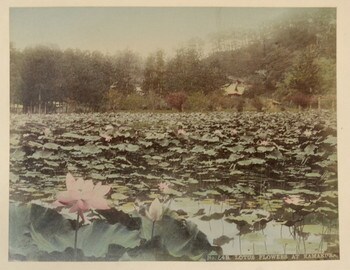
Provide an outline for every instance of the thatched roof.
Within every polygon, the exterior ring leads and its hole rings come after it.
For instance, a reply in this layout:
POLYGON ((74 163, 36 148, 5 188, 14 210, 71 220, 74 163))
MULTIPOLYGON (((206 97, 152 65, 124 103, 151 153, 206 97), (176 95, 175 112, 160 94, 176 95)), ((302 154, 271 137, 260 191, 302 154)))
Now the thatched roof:
POLYGON ((232 96, 232 95, 241 96, 245 91, 247 87, 245 84, 236 81, 236 82, 230 84, 224 87, 223 88, 225 92, 225 95, 232 96))

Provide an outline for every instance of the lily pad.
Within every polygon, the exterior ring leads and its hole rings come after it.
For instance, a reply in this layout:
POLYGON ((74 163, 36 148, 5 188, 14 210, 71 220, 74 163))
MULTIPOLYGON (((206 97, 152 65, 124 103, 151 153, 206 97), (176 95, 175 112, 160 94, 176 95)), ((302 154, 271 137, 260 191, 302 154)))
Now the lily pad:
POLYGON ((239 161, 237 163, 238 165, 243 166, 260 165, 262 165, 266 163, 266 161, 262 159, 257 158, 253 158, 251 159, 239 161))
MULTIPOLYGON (((35 259, 34 254, 40 251, 53 252, 62 252, 69 247, 73 247, 75 233, 69 220, 65 219, 58 213, 54 210, 45 208, 38 205, 26 205, 10 204, 10 219, 9 244, 10 254, 15 255, 30 256, 35 259)), ((139 232, 129 230, 124 226, 119 223, 112 225, 102 220, 94 221, 91 225, 86 225, 79 229, 78 248, 81 249, 85 256, 104 257, 108 250, 109 244, 117 244, 127 248, 135 247, 140 244, 139 232)))

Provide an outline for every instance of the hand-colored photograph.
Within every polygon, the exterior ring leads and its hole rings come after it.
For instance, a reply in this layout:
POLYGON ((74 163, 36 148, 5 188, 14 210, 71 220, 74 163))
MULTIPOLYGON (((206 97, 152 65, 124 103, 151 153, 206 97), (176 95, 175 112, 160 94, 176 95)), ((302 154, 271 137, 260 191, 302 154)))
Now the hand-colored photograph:
POLYGON ((338 213, 336 41, 337 37, 337 9, 329 7, 291 8, 281 7, 17 7, 10 7, 9 12, 10 129, 9 230, 8 261, 19 261, 270 261, 339 260, 339 224, 338 213))

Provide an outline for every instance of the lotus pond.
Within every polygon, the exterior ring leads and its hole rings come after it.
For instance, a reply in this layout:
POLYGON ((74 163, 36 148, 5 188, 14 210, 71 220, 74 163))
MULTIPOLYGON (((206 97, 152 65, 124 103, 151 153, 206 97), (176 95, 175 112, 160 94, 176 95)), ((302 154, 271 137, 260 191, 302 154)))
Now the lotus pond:
POLYGON ((10 140, 10 229, 9 260, 72 260, 75 223, 75 216, 66 209, 56 208, 52 205, 59 191, 65 190, 65 177, 68 172, 80 177, 111 186, 111 190, 106 196, 111 209, 85 211, 85 222, 80 224, 78 243, 78 260, 102 261, 131 260, 206 260, 208 255, 311 254, 339 253, 338 230, 337 159, 336 117, 333 113, 325 111, 319 112, 306 111, 302 112, 256 113, 251 112, 237 113, 222 112, 208 113, 136 113, 33 115, 11 115, 10 140), (161 200, 163 212, 161 220, 155 222, 153 237, 152 222, 144 215, 154 198, 161 200), (166 185, 166 190, 160 190, 158 185, 166 185))

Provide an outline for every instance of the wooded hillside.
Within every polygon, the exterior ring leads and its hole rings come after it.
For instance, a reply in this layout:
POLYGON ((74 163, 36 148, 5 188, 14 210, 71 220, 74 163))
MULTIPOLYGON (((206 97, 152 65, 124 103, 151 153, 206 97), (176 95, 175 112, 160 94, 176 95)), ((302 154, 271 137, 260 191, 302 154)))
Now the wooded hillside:
POLYGON ((213 33, 208 40, 193 39, 171 56, 167 56, 163 51, 156 51, 144 59, 134 52, 127 50, 111 55, 75 49, 62 50, 52 46, 39 46, 18 50, 13 43, 10 48, 10 101, 13 106, 20 107, 23 112, 55 112, 63 104, 71 111, 92 111, 176 108, 194 110, 211 110, 221 108, 243 107, 246 102, 257 104, 265 99, 277 100, 286 106, 297 106, 302 107, 317 106, 317 100, 323 99, 322 106, 329 108, 334 105, 336 90, 336 16, 335 9, 322 8, 301 12, 293 12, 282 20, 263 26, 258 30, 233 29, 229 31, 213 33), (244 80, 249 86, 239 100, 229 100, 224 95, 223 88, 237 79, 244 80), (209 45, 210 50, 203 50, 203 44, 209 45))

